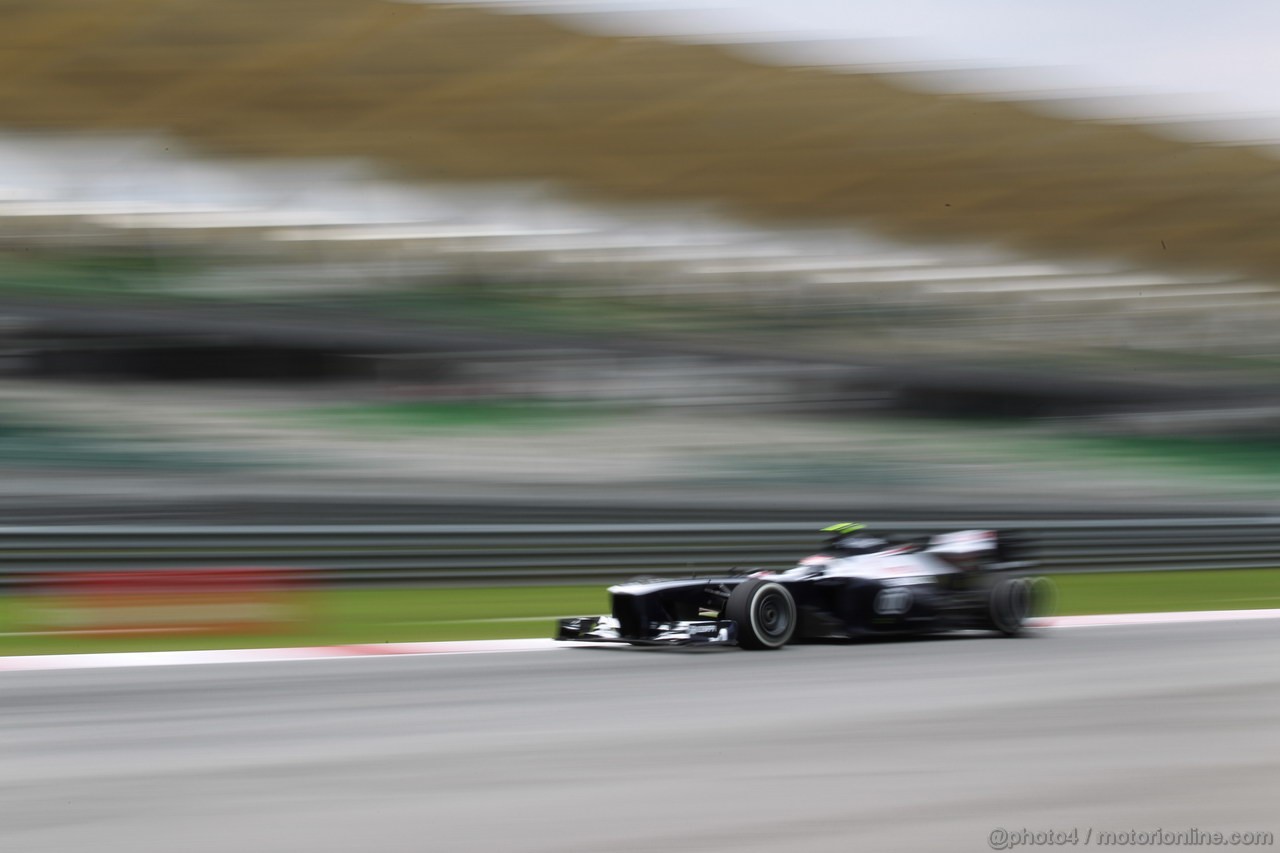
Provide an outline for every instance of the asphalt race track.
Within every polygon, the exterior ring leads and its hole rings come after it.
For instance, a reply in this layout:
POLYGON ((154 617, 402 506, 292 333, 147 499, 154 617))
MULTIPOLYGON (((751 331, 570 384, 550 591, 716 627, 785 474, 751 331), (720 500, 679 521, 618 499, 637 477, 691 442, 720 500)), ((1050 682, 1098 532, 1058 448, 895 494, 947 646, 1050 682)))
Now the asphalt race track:
POLYGON ((1275 621, 1055 630, 1016 640, 969 637, 896 643, 794 647, 775 653, 597 648, 518 653, 0 674, 0 850, 27 853, 74 851, 247 852, 482 851, 983 851, 992 829, 1065 830, 1116 830, 1280 831, 1280 632, 1275 621))

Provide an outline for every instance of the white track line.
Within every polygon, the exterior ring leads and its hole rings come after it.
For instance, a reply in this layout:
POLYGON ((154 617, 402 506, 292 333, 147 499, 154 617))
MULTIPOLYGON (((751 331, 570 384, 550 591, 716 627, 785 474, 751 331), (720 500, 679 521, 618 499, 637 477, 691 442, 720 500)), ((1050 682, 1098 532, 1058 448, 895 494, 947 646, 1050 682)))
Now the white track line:
POLYGON ((1107 614, 1055 617, 1048 617, 1032 620, 1035 627, 1069 628, 1080 627, 1095 627, 1125 625, 1170 624, 1202 622, 1241 621, 1280 618, 1280 609, 1250 609, 1246 610, 1232 610, 1107 614))
POLYGON ((551 639, 534 638, 526 639, 417 643, 395 643, 315 647, 256 648, 247 649, 36 655, 0 657, 0 671, 20 671, 182 665, 224 663, 268 662, 388 656, 482 654, 539 651, 570 647, 575 644, 557 642, 551 639))
MULTIPOLYGON (((540 651, 578 647, 591 644, 554 641, 550 639, 523 639, 305 647, 55 655, 0 656, 0 672, 163 666, 225 663, 269 662, 393 656, 483 654, 540 651)), ((1171 612, 1049 617, 1032 620, 1037 628, 1068 628, 1280 619, 1280 609, 1171 612)))

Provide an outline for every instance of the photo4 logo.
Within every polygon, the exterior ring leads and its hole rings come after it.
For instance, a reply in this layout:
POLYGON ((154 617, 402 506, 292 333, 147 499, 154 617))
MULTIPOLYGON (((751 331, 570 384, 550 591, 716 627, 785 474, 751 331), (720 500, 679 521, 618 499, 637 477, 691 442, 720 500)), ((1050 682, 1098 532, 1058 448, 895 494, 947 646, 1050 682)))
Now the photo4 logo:
POLYGON ((1158 828, 1151 830, 1108 830, 1074 827, 1060 830, 1054 829, 1034 831, 1024 828, 1013 830, 997 827, 988 834, 988 846, 994 850, 1060 846, 1113 847, 1274 847, 1275 837, 1271 831, 1207 831, 1196 828, 1175 831, 1158 828))

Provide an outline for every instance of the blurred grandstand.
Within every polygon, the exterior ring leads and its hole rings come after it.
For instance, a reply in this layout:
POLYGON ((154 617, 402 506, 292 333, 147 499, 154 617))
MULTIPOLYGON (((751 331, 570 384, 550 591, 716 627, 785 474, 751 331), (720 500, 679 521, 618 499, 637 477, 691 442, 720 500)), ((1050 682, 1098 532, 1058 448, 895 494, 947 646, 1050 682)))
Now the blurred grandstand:
MULTIPOLYGON (((209 470, 252 469, 240 490, 265 489, 263 474, 477 487, 756 489, 767 499, 824 489, 836 498, 1097 499, 1275 499, 1270 443, 1279 411, 1276 340, 1280 168, 1269 149, 1181 140, 1144 126, 1053 117, 1024 103, 918 91, 890 74, 764 63, 719 46, 594 34, 521 10, 357 0, 0 0, 0 265, 6 379, 0 390, 13 418, 75 430, 110 428, 103 441, 209 470), (985 429, 940 419, 975 416, 1013 420, 985 429), (1223 457, 1225 444, 1244 434, 1254 455, 1223 457), (426 418, 430 434, 377 430, 426 418)), ((75 472, 124 465, 116 456, 73 455, 75 472)), ((13 496, 56 487, 43 476, 10 482, 13 496)), ((9 461, 30 463, 29 445, 18 440, 9 461)))

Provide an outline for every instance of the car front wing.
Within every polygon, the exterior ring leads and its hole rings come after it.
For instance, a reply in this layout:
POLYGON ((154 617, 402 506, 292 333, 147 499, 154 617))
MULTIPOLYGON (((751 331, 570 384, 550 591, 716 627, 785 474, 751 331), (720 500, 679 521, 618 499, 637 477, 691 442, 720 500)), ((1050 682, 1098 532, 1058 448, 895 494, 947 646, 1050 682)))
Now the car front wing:
POLYGON ((626 636, 622 635, 620 621, 610 616, 589 616, 559 619, 555 639, 565 641, 611 643, 623 643, 637 645, 737 645, 737 624, 730 620, 679 621, 650 623, 648 633, 640 636, 626 636))

